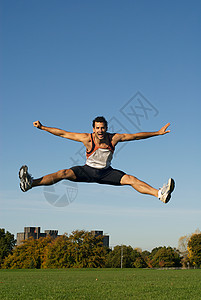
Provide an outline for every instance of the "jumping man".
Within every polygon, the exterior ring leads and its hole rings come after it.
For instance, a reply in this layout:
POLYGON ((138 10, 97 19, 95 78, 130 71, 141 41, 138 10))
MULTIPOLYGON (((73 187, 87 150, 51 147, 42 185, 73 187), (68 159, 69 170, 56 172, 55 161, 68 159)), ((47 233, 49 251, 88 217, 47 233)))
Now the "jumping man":
POLYGON ((58 136, 83 143, 86 148, 86 162, 84 166, 76 166, 69 169, 64 169, 34 180, 28 172, 28 167, 24 165, 19 171, 20 185, 21 190, 25 192, 34 187, 52 185, 64 179, 77 182, 95 182, 101 184, 118 185, 116 186, 125 185, 129 185, 142 194, 146 194, 154 196, 158 198, 163 202, 166 203, 170 200, 174 187, 174 181, 171 177, 166 184, 160 190, 156 189, 144 182, 131 175, 129 175, 119 170, 113 169, 111 166, 111 162, 116 145, 120 142, 130 141, 143 139, 166 134, 171 131, 166 129, 169 127, 170 123, 167 124, 159 130, 155 132, 143 132, 131 134, 107 133, 107 122, 104 117, 96 117, 93 121, 93 133, 78 133, 70 132, 56 128, 44 126, 38 121, 34 122, 33 125, 37 128, 58 136))

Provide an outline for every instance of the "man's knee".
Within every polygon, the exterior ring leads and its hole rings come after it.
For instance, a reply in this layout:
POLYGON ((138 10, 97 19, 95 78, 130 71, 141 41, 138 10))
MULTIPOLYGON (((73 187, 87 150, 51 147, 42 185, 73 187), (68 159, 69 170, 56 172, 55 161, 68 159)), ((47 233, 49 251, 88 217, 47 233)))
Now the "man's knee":
POLYGON ((125 174, 121 179, 120 183, 123 185, 129 185, 133 184, 136 180, 136 178, 135 177, 131 175, 125 174))
POLYGON ((64 169, 60 171, 61 173, 61 175, 63 179, 74 180, 76 179, 75 172, 74 174, 73 170, 69 169, 64 169))

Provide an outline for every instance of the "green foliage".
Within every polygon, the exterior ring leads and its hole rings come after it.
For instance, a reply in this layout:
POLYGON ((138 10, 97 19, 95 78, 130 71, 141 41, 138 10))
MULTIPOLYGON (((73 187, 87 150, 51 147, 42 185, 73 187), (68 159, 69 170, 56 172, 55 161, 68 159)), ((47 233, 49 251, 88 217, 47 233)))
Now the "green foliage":
POLYGON ((37 269, 41 268, 42 263, 44 260, 45 255, 47 247, 47 245, 51 243, 52 239, 49 237, 41 238, 37 240, 36 240, 32 237, 23 242, 23 244, 17 247, 13 250, 13 253, 8 256, 4 261, 2 268, 9 268, 13 269, 17 268, 22 269, 28 269, 37 268, 37 269))
POLYGON ((96 237, 89 232, 83 231, 74 231, 70 236, 64 235, 55 239, 52 243, 48 248, 47 253, 43 267, 46 268, 68 268, 72 267, 83 268, 88 268, 103 267, 106 257, 108 250, 103 246, 102 237, 100 236, 96 237))
POLYGON ((156 268, 165 267, 180 267, 181 265, 181 259, 179 254, 177 250, 170 247, 160 247, 155 249, 154 248, 149 258, 149 264, 153 267, 158 267, 156 268))
POLYGON ((147 267, 147 265, 143 257, 139 252, 135 250, 130 246, 127 246, 124 245, 120 246, 115 246, 113 250, 108 254, 106 263, 106 267, 119 268, 121 267, 121 259, 122 261, 122 267, 125 268, 138 268, 147 267))
POLYGON ((13 248, 15 245, 16 240, 14 239, 14 235, 7 231, 6 233, 5 230, 6 229, 0 229, 0 268, 2 264, 4 259, 11 253, 13 248))
MULTIPOLYGON (((65 234, 54 239, 49 236, 44 238, 36 239, 32 237, 24 241, 21 245, 14 248, 12 252, 13 244, 9 243, 10 247, 7 252, 2 252, 2 258, 3 256, 1 267, 5 269, 9 268, 14 269, 31 269, 50 268, 54 269, 61 268, 101 268, 105 267, 110 268, 120 268, 122 264, 123 268, 149 268, 172 267, 177 267, 181 266, 181 259, 177 250, 170 247, 162 247, 154 248, 150 254, 147 250, 142 252, 139 248, 134 249, 130 246, 117 246, 112 250, 109 249, 103 246, 103 236, 94 236, 93 233, 82 230, 80 231, 76 230, 69 235, 65 234)), ((191 250, 191 261, 197 265, 200 261, 195 259, 195 250, 191 250)), ((7 240, 13 241, 13 237, 11 234, 7 234, 7 240)), ((198 257, 200 247, 197 247, 196 257, 198 257)), ((5 232, 1 231, 2 235, 6 235, 5 232)))
POLYGON ((84 231, 74 231, 70 236, 64 235, 54 239, 50 237, 42 238, 36 240, 32 237, 24 241, 23 244, 15 248, 12 254, 9 255, 4 261, 2 267, 14 269, 15 268, 27 269, 36 268, 36 269, 43 268, 68 268, 72 267, 83 268, 89 268, 104 267, 106 256, 108 252, 107 248, 103 246, 102 238, 101 236, 95 237, 92 233, 84 231))
POLYGON ((188 248, 189 254, 188 256, 190 264, 197 267, 201 267, 201 234, 196 234, 192 235, 188 243, 188 248))
POLYGON ((145 261, 142 256, 138 256, 140 257, 137 257, 133 264, 134 267, 137 268, 146 268, 147 267, 147 263, 145 261))

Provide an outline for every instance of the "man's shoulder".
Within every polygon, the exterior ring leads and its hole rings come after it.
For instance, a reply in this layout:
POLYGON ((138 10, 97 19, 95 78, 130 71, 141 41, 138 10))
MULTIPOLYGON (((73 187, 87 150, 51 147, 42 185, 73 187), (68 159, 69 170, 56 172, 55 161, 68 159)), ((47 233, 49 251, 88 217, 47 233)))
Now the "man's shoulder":
POLYGON ((107 133, 111 136, 110 137, 114 138, 112 137, 116 137, 120 135, 122 135, 116 132, 113 133, 109 132, 107 133))
POLYGON ((91 139, 91 137, 92 133, 83 133, 83 136, 87 139, 91 139))
POLYGON ((107 132, 112 138, 114 136, 119 133, 115 133, 107 132))
POLYGON ((114 146, 119 142, 121 138, 121 134, 117 133, 108 133, 110 134, 110 138, 114 146))

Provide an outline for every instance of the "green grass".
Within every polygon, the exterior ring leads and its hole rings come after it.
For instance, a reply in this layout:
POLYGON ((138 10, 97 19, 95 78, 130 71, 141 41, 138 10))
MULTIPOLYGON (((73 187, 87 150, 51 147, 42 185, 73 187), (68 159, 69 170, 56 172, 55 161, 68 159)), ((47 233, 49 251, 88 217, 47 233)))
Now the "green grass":
POLYGON ((177 270, 125 269, 71 269, 49 270, 0 270, 0 299, 35 299, 103 299, 140 299, 165 299, 169 300, 186 299, 201 299, 201 270, 177 270))

